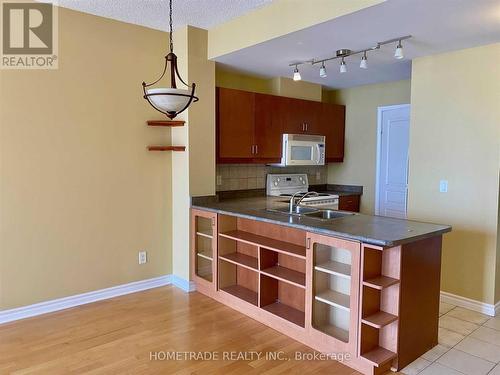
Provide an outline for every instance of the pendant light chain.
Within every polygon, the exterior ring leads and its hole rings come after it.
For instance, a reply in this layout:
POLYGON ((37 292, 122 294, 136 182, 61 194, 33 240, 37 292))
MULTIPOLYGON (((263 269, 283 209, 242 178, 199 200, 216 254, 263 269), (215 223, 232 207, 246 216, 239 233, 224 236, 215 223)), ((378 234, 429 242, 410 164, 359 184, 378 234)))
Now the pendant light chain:
POLYGON ((170 9, 169 18, 170 36, 169 34, 170 44, 170 52, 173 53, 173 25, 172 16, 173 12, 172 5, 173 0, 170 0, 169 5, 170 9))

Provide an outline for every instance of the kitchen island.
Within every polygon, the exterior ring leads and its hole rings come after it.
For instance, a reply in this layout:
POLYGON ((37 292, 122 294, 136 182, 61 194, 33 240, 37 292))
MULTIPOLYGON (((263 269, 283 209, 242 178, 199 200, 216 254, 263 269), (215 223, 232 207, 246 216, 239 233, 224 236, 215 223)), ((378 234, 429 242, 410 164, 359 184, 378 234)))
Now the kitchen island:
POLYGON ((193 278, 199 291, 323 353, 337 353, 346 365, 366 374, 381 374, 390 369, 401 369, 437 344, 438 326, 442 235, 451 230, 450 226, 358 214, 350 214, 337 219, 326 220, 304 215, 290 215, 276 210, 286 210, 287 204, 281 197, 259 197, 219 201, 216 197, 193 198, 192 209, 191 266, 193 278))

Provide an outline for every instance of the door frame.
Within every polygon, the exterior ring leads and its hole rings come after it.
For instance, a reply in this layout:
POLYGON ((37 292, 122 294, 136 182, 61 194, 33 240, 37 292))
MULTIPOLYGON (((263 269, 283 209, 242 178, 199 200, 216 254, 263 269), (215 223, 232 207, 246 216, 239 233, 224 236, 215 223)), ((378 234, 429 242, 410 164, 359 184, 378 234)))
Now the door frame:
MULTIPOLYGON (((379 188, 380 170, 381 148, 382 138, 381 140, 382 121, 382 117, 384 112, 396 109, 405 108, 409 108, 411 114, 411 104, 410 103, 406 104, 402 104, 385 106, 379 106, 377 109, 377 142, 376 165, 376 169, 375 192, 375 216, 380 214, 379 188)), ((411 124, 411 115, 410 117, 410 126, 411 124)))

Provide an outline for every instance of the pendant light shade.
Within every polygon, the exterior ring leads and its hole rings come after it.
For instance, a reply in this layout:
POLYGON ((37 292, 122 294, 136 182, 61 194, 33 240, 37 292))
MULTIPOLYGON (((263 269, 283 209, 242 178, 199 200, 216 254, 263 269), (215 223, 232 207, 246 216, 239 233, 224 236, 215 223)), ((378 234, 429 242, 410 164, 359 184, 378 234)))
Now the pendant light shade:
POLYGON ((199 100, 195 95, 196 84, 188 85, 180 76, 177 66, 177 57, 173 52, 173 39, 172 16, 172 0, 170 0, 170 52, 165 57, 165 65, 161 76, 155 81, 148 84, 144 82, 142 84, 144 94, 144 98, 148 101, 151 106, 171 119, 175 118, 179 114, 188 108, 191 103, 199 100), (164 76, 168 69, 170 73, 170 87, 163 87, 155 88, 151 87, 157 84, 164 76), (184 88, 177 88, 177 80, 186 87, 184 88))

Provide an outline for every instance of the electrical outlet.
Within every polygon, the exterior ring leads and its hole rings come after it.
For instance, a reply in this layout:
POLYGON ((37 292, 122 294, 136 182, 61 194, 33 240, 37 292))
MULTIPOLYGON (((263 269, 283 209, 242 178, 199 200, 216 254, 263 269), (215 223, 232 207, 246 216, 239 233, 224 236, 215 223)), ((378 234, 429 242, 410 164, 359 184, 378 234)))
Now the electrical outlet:
POLYGON ((216 179, 216 183, 218 186, 222 185, 222 177, 221 175, 217 175, 216 179))
POLYGON ((446 180, 440 180, 439 186, 439 190, 441 193, 445 193, 448 192, 448 181, 446 180))
POLYGON ((147 251, 139 251, 138 258, 138 262, 139 264, 143 264, 147 263, 147 251))
POLYGON ((322 172, 318 171, 316 173, 316 180, 319 181, 320 181, 321 177, 321 173, 322 172))

